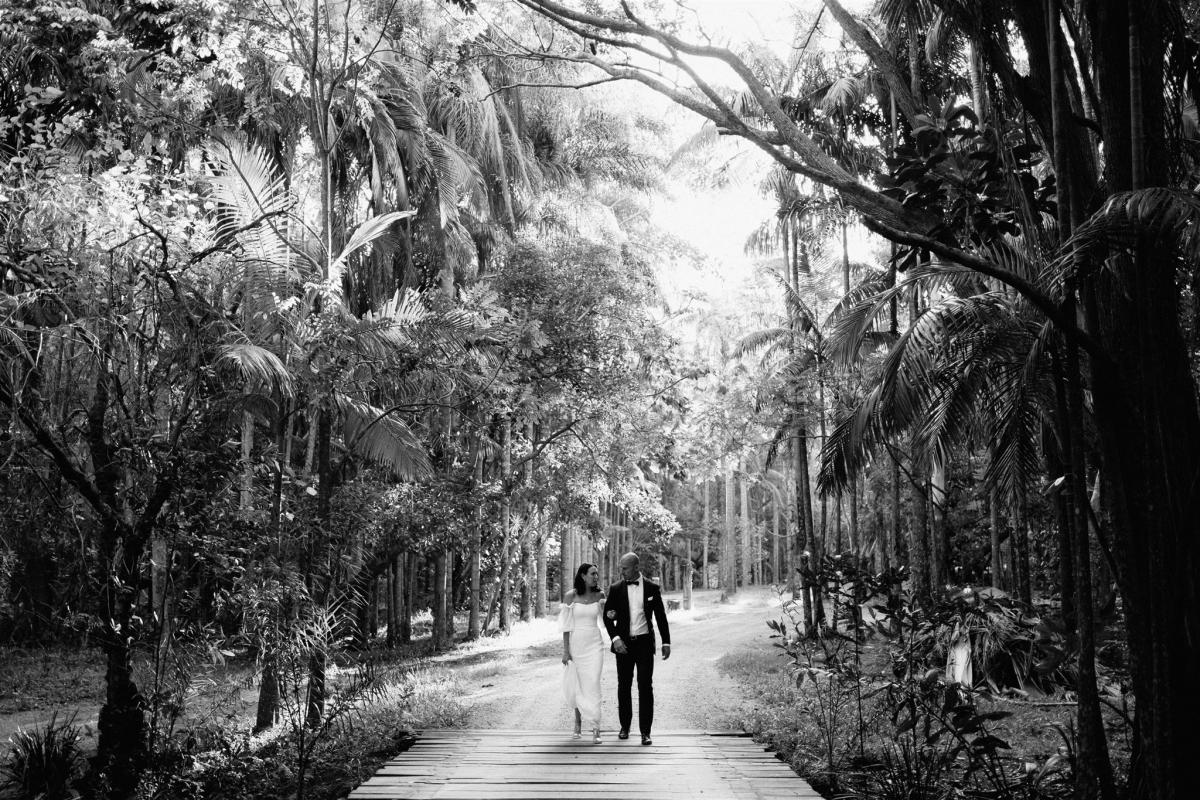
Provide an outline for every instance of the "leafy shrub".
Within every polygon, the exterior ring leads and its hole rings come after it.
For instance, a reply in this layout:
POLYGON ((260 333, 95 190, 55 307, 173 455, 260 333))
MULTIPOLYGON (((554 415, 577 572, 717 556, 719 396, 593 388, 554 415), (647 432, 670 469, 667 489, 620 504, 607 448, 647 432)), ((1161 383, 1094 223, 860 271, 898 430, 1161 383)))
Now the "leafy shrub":
POLYGON ((31 730, 19 730, 12 738, 12 745, 7 757, 0 769, 0 789, 4 790, 5 796, 14 800, 64 800, 80 796, 72 784, 82 776, 84 763, 79 743, 80 735, 73 716, 60 723, 54 715, 44 727, 31 730))
POLYGON ((1070 796, 1070 758, 1060 753, 1045 758, 1012 756, 1009 744, 993 732, 1009 711, 981 709, 976 701, 1000 686, 1044 686, 1063 679, 1061 637, 1020 605, 1004 597, 977 597, 967 592, 929 609, 913 609, 901 592, 895 575, 870 575, 847 559, 833 559, 812 577, 826 586, 831 625, 807 626, 795 602, 786 599, 783 606, 788 619, 769 623, 787 660, 793 691, 759 698, 779 708, 760 710, 748 721, 756 736, 778 747, 812 784, 840 797, 925 799, 984 797, 1000 800, 1038 800, 1070 796), (960 684, 942 674, 951 646, 968 655, 978 680, 960 684))
POLYGON ((958 643, 970 657, 973 685, 985 685, 993 691, 1016 689, 1026 692, 1048 693, 1056 687, 1074 685, 1074 676, 1070 670, 1065 638, 1058 627, 1033 613, 1024 604, 1002 595, 980 594, 967 589, 911 618, 912 640, 904 652, 905 669, 925 670, 945 668, 951 649, 958 643))

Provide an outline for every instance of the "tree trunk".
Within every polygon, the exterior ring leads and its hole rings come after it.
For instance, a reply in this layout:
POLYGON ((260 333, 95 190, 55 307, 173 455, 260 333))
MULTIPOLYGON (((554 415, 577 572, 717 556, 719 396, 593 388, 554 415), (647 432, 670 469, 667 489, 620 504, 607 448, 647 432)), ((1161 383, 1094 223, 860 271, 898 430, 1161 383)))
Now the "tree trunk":
POLYGON ((935 453, 929 479, 929 504, 932 515, 932 525, 930 533, 931 551, 929 555, 930 565, 929 569, 931 586, 935 591, 940 592, 953 581, 948 569, 949 557, 947 542, 946 515, 946 470, 944 460, 935 453))
POLYGON ((371 583, 370 594, 367 618, 367 624, 368 642, 376 638, 379 632, 379 611, 380 589, 380 576, 377 575, 372 578, 371 583))
MULTIPOLYGON (((1095 419, 1103 454, 1103 467, 1113 480, 1112 514, 1123 571, 1137 728, 1130 781, 1132 797, 1165 800, 1200 796, 1200 771, 1195 769, 1194 728, 1200 709, 1200 586, 1194 577, 1200 573, 1200 422, 1189 359, 1177 320, 1179 294, 1173 270, 1161 268, 1172 259, 1153 239, 1143 238, 1129 256, 1119 256, 1092 272, 1088 313, 1110 359, 1092 361, 1095 419)), ((1093 60, 1099 84, 1107 186, 1111 192, 1167 185, 1164 70, 1165 24, 1161 6, 1117 1, 1088 8, 1100 51, 1093 60)))
POLYGON ((908 545, 913 600, 919 605, 928 605, 932 599, 929 566, 928 531, 928 512, 924 472, 918 464, 914 463, 912 468, 910 501, 912 509, 912 521, 908 545))
POLYGON ((258 734, 273 727, 278 720, 279 698, 279 688, 276 657, 273 653, 267 653, 262 661, 260 688, 256 712, 256 718, 253 733, 258 734))
POLYGON ((968 77, 971 89, 972 103, 977 119, 979 128, 983 126, 988 116, 985 85, 982 73, 982 66, 980 54, 974 42, 968 39, 967 46, 967 55, 968 77))
POLYGON ((456 630, 454 617, 455 611, 454 595, 455 555, 453 550, 447 550, 445 555, 444 580, 444 623, 445 643, 447 647, 453 646, 456 636, 456 630))
POLYGON ((386 572, 387 579, 385 601, 385 622, 387 629, 386 644, 389 649, 396 647, 398 643, 399 621, 397 589, 397 571, 394 557, 389 557, 386 572))
POLYGON ((779 583, 781 555, 781 545, 786 537, 786 530, 781 525, 781 513, 780 504, 777 497, 772 499, 773 523, 771 554, 771 582, 779 583))
POLYGON ((1003 590, 1009 589, 1004 578, 1002 554, 1002 539, 999 490, 993 488, 990 492, 987 500, 989 513, 990 581, 993 587, 1003 590))
POLYGON ((538 538, 536 573, 537 573, 537 583, 536 602, 534 612, 536 618, 543 618, 548 612, 548 537, 540 532, 538 538))
MULTIPOLYGON (((332 436, 332 414, 328 409, 322 408, 318 411, 316 454, 318 480, 317 505, 317 525, 308 557, 310 561, 309 578, 319 607, 323 607, 329 601, 333 577, 328 551, 333 475, 330 453, 332 436)), ((327 641, 315 642, 309 661, 309 678, 307 688, 306 724, 311 727, 318 727, 324 714, 326 694, 327 641)))
POLYGON ((400 615, 400 641, 404 643, 412 642, 412 611, 415 601, 415 593, 417 570, 417 559, 415 554, 406 552, 398 557, 400 584, 398 590, 402 596, 400 615))
MULTIPOLYGON (((809 548, 813 553, 815 560, 819 563, 826 551, 828 536, 828 499, 826 493, 821 493, 820 526, 819 540, 809 542, 809 548)), ((828 442, 824 384, 824 378, 818 374, 819 427, 822 447, 828 442)))
POLYGON ((529 539, 528 516, 526 516, 526 528, 519 537, 519 568, 518 572, 519 588, 519 617, 521 621, 528 621, 532 619, 535 585, 535 568, 532 544, 529 539))
POLYGON ((511 604, 510 565, 512 558, 512 535, 511 512, 512 473, 512 414, 505 414, 502 433, 501 500, 501 528, 502 538, 499 577, 499 628, 506 633, 511 632, 510 608, 511 604))
POLYGON ((172 637, 172 620, 173 616, 168 589, 169 566, 171 557, 167 539, 159 534, 151 540, 151 594, 152 612, 158 624, 158 633, 157 658, 160 664, 165 663, 172 637))
POLYGON ((861 556, 862 544, 860 540, 858 527, 859 523, 858 516, 858 480, 857 475, 852 475, 850 484, 849 507, 848 546, 851 552, 857 557, 861 556))
POLYGON ((843 531, 843 495, 840 490, 835 494, 834 517, 834 533, 833 546, 831 552, 834 554, 840 554, 844 552, 843 531))
POLYGON ((720 556, 721 560, 719 574, 720 578, 718 587, 726 594, 731 596, 737 592, 735 577, 736 573, 732 563, 734 550, 733 543, 736 535, 734 474, 732 466, 727 466, 725 473, 725 528, 722 538, 720 556))
MULTIPOLYGON (((470 589, 467 639, 472 640, 480 637, 481 569, 482 534, 485 521, 485 514, 482 505, 475 512, 475 517, 471 529, 469 547, 469 573, 470 589)), ((477 491, 483 483, 484 453, 477 440, 474 446, 475 450, 473 473, 473 486, 477 491)))
MULTIPOLYGON (((750 488, 750 482, 743 463, 743 474, 740 481, 740 503, 741 515, 740 536, 739 540, 741 553, 740 564, 740 579, 742 587, 749 587, 752 583, 750 572, 752 561, 751 548, 752 522, 749 502, 750 488)), ((737 577, 732 581, 736 584, 737 577)))
POLYGON ((447 608, 446 589, 447 567, 447 557, 445 552, 439 552, 434 559, 433 596, 431 643, 433 651, 438 652, 445 649, 447 644, 447 625, 446 616, 447 608))
MULTIPOLYGON (((253 509, 254 464, 252 457, 254 438, 254 416, 248 411, 243 411, 241 425, 241 460, 242 472, 240 477, 239 498, 239 509, 244 516, 253 509)), ((250 385, 248 382, 244 388, 244 394, 250 394, 250 385)))
MULTIPOLYGON (((521 574, 522 583, 520 613, 521 621, 528 621, 533 618, 536 590, 536 565, 534 517, 533 504, 528 501, 525 505, 524 526, 520 536, 521 574)), ((536 440, 536 429, 533 420, 527 420, 525 428, 525 436, 531 447, 536 440)), ((531 485, 533 478, 533 460, 528 458, 525 462, 524 473, 526 485, 531 485)))
POLYGON ((571 585, 573 578, 573 557, 571 551, 571 537, 569 528, 565 527, 560 530, 560 585, 559 598, 560 602, 564 600, 566 592, 571 589, 571 585))
POLYGON ((700 568, 701 572, 701 589, 709 589, 708 576, 709 546, 711 526, 710 507, 710 480, 706 477, 703 482, 703 520, 702 547, 700 568))
POLYGON ((793 559, 793 599, 798 599, 804 636, 811 638, 816 634, 816 622, 812 600, 812 574, 813 558, 811 553, 814 542, 814 526, 809 479, 809 466, 807 442, 807 430, 802 420, 798 415, 795 436, 792 442, 796 512, 798 523, 793 559))
POLYGON ((147 727, 144 712, 144 701, 133 679, 132 665, 133 619, 133 597, 144 540, 131 530, 124 530, 114 522, 107 522, 100 538, 104 563, 108 565, 103 595, 108 625, 101 632, 101 649, 105 656, 105 701, 100 711, 98 723, 98 747, 93 769, 95 774, 103 773, 108 783, 110 796, 115 800, 132 794, 147 756, 147 727))
POLYGON ((885 569, 899 565, 898 548, 900 537, 900 520, 901 510, 900 495, 901 475, 898 457, 894 453, 890 453, 891 476, 890 487, 891 512, 886 544, 884 565, 885 569))
POLYGON ((683 570, 682 587, 683 591, 682 606, 683 610, 691 610, 693 602, 693 576, 694 564, 692 554, 692 540, 686 540, 687 554, 683 561, 683 570))

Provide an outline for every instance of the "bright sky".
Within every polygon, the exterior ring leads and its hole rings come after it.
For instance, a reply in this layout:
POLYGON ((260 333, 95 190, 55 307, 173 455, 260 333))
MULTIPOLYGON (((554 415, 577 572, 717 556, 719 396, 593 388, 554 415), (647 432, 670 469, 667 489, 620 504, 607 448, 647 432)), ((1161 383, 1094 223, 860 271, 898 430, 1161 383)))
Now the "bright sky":
MULTIPOLYGON (((659 198, 654 205, 655 223, 688 241, 708 256, 709 268, 693 272, 678 262, 661 278, 667 291, 703 292, 715 298, 728 296, 741 284, 748 283, 762 258, 744 253, 744 242, 761 223, 774 215, 774 200, 763 196, 757 185, 768 169, 769 159, 744 142, 741 149, 753 153, 739 161, 748 177, 741 183, 705 191, 678 182, 671 196, 659 198)), ((695 35, 696 29, 711 38, 713 44, 740 50, 749 42, 768 49, 782 60, 789 60, 797 43, 797 19, 813 19, 823 6, 822 0, 682 0, 677 4, 664 0, 662 18, 677 13, 679 21, 694 33, 681 35, 690 40, 703 40, 695 35)), ((689 112, 678 109, 648 90, 630 87, 646 108, 659 108, 679 132, 679 142, 700 129, 703 120, 689 112)), ((710 59, 695 59, 692 63, 702 77, 716 85, 741 86, 730 69, 710 59)), ((836 48, 842 45, 840 30, 827 12, 821 16, 821 27, 808 43, 813 48, 836 48)), ((843 0, 843 5, 853 13, 867 14, 874 0, 843 0)), ((865 259, 865 243, 855 241, 851 258, 865 259)))
MULTIPOLYGON (((725 303, 749 283, 761 258, 744 253, 744 244, 751 233, 774 214, 774 201, 759 192, 759 183, 768 170, 768 158, 760 154, 746 158, 735 171, 747 175, 743 182, 705 191, 678 180, 669 196, 655 198, 652 211, 656 224, 683 239, 707 256, 707 265, 701 270, 688 269, 686 260, 673 263, 661 277, 665 290, 677 299, 684 292, 701 292, 725 303)), ((749 43, 765 48, 786 62, 794 53, 799 19, 812 20, 825 4, 820 0, 660 0, 653 18, 678 20, 682 39, 703 42, 706 35, 713 44, 740 51, 749 43)), ((634 103, 640 110, 664 117, 674 130, 673 140, 681 143, 700 130, 703 120, 644 87, 630 83, 621 85, 618 103, 634 103)), ((705 80, 717 86, 741 87, 730 69, 711 59, 694 59, 693 66, 705 80)), ((808 42, 809 47, 834 49, 843 46, 841 32, 829 13, 823 13, 819 30, 808 42)), ((867 14, 874 0, 841 0, 851 13, 867 14)), ((858 243, 852 258, 864 259, 864 244, 858 243)), ((667 74, 667 78, 687 82, 687 76, 667 74)), ((742 142, 742 150, 756 152, 753 147, 742 142)))

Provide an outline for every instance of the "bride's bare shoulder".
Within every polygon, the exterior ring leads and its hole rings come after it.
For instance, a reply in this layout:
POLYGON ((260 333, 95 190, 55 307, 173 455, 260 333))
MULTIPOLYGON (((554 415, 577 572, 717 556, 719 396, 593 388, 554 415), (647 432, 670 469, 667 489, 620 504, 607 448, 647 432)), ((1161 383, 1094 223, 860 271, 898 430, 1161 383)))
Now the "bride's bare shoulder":
POLYGON ((576 594, 574 590, 569 590, 564 594, 563 604, 568 604, 573 603, 576 598, 576 594))

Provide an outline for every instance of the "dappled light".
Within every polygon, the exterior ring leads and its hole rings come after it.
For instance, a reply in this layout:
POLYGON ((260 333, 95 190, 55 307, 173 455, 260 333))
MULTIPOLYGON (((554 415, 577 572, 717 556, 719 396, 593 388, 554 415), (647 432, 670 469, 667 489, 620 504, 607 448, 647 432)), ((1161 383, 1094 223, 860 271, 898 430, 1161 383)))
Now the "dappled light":
POLYGON ((0 670, 0 799, 319 800, 402 797, 701 796, 1179 800, 1200 796, 1193 729, 1200 714, 1200 137, 1200 8, 1177 0, 793 0, 172 0, 70 3, 0 0, 0 670))

